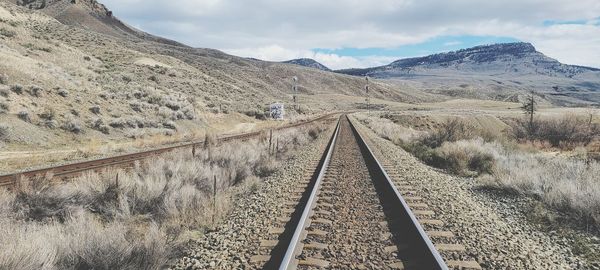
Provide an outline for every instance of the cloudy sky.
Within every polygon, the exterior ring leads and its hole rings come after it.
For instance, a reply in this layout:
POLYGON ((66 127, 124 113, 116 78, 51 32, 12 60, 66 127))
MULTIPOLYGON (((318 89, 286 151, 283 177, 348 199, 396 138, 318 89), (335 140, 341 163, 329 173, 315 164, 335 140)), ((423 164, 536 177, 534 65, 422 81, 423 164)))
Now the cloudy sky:
POLYGON ((179 41, 195 47, 215 48, 236 55, 275 61, 280 61, 303 57, 313 58, 334 69, 383 65, 399 58, 424 55, 491 43, 520 41, 531 42, 540 51, 564 63, 600 67, 600 0, 371 0, 251 0, 100 0, 120 18, 130 24, 147 32, 179 41))

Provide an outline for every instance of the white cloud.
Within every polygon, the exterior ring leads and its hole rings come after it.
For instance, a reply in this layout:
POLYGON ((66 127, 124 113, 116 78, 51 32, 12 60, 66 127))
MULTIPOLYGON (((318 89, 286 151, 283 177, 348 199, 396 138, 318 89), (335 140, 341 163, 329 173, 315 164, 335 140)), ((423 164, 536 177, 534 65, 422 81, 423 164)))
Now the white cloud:
POLYGON ((354 0, 255 0, 251 1, 237 0, 183 0, 175 1, 153 0, 102 0, 117 16, 134 25, 139 25, 147 31, 181 41, 194 46, 222 49, 235 54, 273 60, 280 60, 282 56, 303 55, 318 57, 333 66, 360 65, 376 61, 374 57, 345 57, 337 55, 316 55, 310 50, 314 48, 363 48, 376 47, 389 48, 409 44, 417 44, 430 38, 442 35, 489 35, 508 36, 531 42, 550 56, 567 63, 600 66, 600 53, 592 48, 600 48, 598 37, 599 26, 592 23, 585 25, 563 25, 543 26, 545 20, 584 20, 597 21, 600 13, 600 0, 565 1, 561 0, 492 0, 488 1, 472 0, 391 0, 366 1, 354 0))
POLYGON ((390 57, 371 56, 359 57, 341 56, 337 54, 331 54, 316 52, 309 50, 300 50, 288 49, 278 45, 271 45, 257 48, 244 48, 224 49, 223 51, 230 54, 272 61, 283 61, 300 58, 311 58, 332 69, 342 69, 352 67, 362 68, 367 67, 385 65, 397 59, 390 57))
POLYGON ((447 42, 442 45, 446 46, 453 46, 462 44, 462 42, 458 41, 449 41, 451 42, 447 42))

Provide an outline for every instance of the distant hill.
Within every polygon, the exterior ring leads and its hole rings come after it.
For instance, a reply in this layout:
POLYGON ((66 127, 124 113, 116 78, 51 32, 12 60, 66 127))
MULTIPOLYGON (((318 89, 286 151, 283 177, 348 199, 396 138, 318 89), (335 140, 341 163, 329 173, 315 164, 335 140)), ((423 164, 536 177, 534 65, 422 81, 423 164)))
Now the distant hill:
POLYGON ((308 58, 301 58, 282 62, 285 63, 294 64, 307 67, 314 68, 324 71, 330 71, 332 70, 320 63, 315 60, 308 58))
POLYGON ((435 54, 427 56, 403 59, 395 61, 388 65, 372 68, 339 70, 335 72, 358 76, 369 76, 377 78, 417 81, 432 86, 445 84, 446 90, 434 88, 434 92, 454 96, 486 96, 496 99, 515 99, 515 94, 520 94, 532 90, 538 92, 541 96, 558 105, 565 105, 598 104, 600 100, 600 69, 564 64, 537 51, 533 44, 519 42, 479 46, 451 52, 435 54))

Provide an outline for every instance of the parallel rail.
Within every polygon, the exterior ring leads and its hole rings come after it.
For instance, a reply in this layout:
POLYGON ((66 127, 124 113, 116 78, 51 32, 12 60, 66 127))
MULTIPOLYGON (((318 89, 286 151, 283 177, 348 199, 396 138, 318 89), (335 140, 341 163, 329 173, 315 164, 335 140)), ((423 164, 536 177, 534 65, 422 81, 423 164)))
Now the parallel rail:
MULTIPOLYGON (((389 209, 390 214, 399 226, 395 230, 401 230, 404 238, 402 242, 409 245, 411 261, 418 264, 417 269, 448 269, 442 258, 410 209, 406 202, 398 191, 383 167, 347 116, 343 116, 349 122, 353 134, 357 139, 362 154, 372 176, 372 180, 385 207, 389 209)), ((329 165, 334 148, 338 139, 342 117, 338 124, 320 164, 316 178, 312 182, 307 201, 299 206, 304 207, 301 215, 297 221, 293 235, 289 237, 283 237, 289 244, 282 246, 287 247, 285 252, 276 252, 272 254, 284 254, 282 258, 271 258, 270 262, 279 261, 278 269, 283 270, 297 269, 299 261, 298 256, 302 253, 303 240, 305 239, 307 230, 311 223, 311 215, 316 206, 322 182, 329 165)))
MULTIPOLYGON (((132 164, 137 161, 156 156, 178 149, 190 148, 201 145, 204 141, 198 141, 178 145, 116 156, 61 165, 19 172, 12 173, 4 175, 0 175, 0 187, 10 187, 15 185, 21 177, 27 178, 44 177, 49 174, 58 178, 66 178, 77 175, 83 172, 97 170, 110 167, 132 164)), ((236 140, 246 140, 260 135, 265 131, 256 131, 247 133, 228 135, 223 136, 217 139, 220 142, 224 142, 236 140)), ((275 128, 272 130, 282 130, 301 126, 316 122, 321 121, 337 113, 329 113, 310 120, 287 125, 275 128)))

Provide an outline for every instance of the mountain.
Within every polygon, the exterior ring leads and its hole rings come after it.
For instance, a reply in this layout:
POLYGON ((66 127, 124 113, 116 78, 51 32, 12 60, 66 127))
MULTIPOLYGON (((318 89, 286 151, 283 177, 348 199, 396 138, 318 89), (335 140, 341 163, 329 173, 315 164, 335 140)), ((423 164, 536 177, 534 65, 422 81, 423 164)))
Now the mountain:
POLYGON ((335 72, 357 76, 368 76, 396 80, 408 80, 422 83, 428 87, 434 87, 430 92, 454 96, 489 97, 495 99, 515 99, 515 95, 519 95, 532 90, 551 102, 560 105, 571 105, 596 104, 600 101, 600 69, 564 64, 537 51, 533 44, 519 42, 479 46, 451 52, 435 54, 427 56, 403 59, 395 61, 388 65, 372 68, 339 70, 335 72))
POLYGON ((315 60, 308 58, 299 58, 301 59, 296 59, 285 61, 282 63, 294 64, 307 67, 314 68, 324 71, 330 71, 332 70, 320 63, 315 60))

